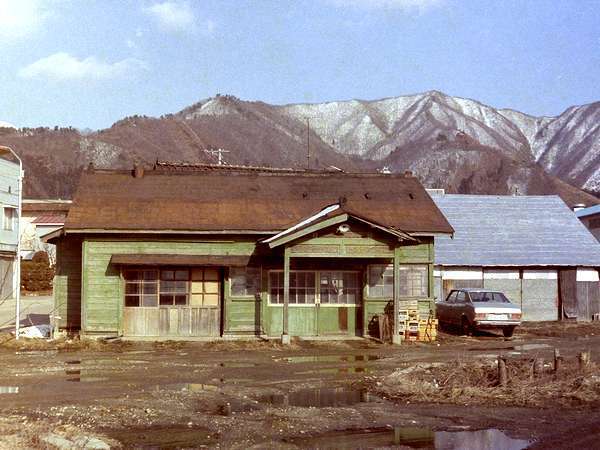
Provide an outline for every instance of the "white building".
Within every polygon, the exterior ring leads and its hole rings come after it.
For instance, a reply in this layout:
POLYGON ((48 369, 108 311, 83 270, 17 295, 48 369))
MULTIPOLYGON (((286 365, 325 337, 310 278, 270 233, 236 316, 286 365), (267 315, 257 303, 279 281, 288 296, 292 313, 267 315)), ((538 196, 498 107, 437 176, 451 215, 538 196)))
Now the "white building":
POLYGON ((18 271, 16 265, 18 262, 17 254, 19 225, 18 227, 19 211, 19 184, 20 168, 19 163, 12 160, 11 155, 8 151, 0 152, 0 249, 0 302, 14 297, 18 287, 18 282, 17 277, 18 271))

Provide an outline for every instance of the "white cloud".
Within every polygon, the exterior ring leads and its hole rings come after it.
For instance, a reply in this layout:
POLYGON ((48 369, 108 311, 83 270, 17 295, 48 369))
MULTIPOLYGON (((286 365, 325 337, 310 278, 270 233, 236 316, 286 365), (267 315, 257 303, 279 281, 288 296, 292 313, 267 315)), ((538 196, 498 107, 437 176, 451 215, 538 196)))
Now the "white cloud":
POLYGON ((125 59, 114 63, 103 62, 92 56, 84 59, 79 59, 65 52, 59 52, 39 60, 19 70, 19 76, 26 78, 43 78, 56 81, 69 80, 97 80, 121 78, 126 78, 134 76, 141 71, 149 69, 145 62, 132 58, 125 59))
POLYGON ((438 6, 444 2, 444 0, 329 0, 329 2, 340 7, 355 7, 369 9, 396 9, 408 11, 415 11, 422 12, 433 7, 438 6))
POLYGON ((38 31, 51 15, 47 0, 0 0, 0 37, 4 40, 20 39, 28 36, 38 31))
POLYGON ((169 0, 161 3, 156 3, 144 9, 144 11, 155 19, 162 28, 172 31, 187 31, 192 29, 195 27, 196 17, 190 5, 187 1, 169 0))

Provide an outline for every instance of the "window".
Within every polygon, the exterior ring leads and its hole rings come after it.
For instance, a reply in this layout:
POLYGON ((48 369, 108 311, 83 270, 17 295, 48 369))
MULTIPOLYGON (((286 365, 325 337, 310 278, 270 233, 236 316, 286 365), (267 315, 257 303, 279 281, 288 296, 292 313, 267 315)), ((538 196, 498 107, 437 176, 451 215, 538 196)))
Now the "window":
POLYGON ((405 297, 427 297, 429 285, 428 266, 426 265, 401 265, 399 268, 399 286, 400 296, 405 297))
POLYGON ((360 294, 360 288, 357 272, 320 272, 320 303, 325 304, 357 304, 360 294))
MULTIPOLYGON (((399 295, 402 297, 427 297, 429 288, 429 274, 427 265, 401 265, 399 268, 399 295)), ((393 265, 369 265, 368 284, 368 293, 369 297, 393 297, 394 276, 393 271, 393 265)))
POLYGON ((189 299, 189 286, 188 282, 189 278, 189 270, 185 269, 178 269, 176 270, 161 270, 160 275, 160 306, 171 306, 173 305, 182 306, 188 305, 189 299))
MULTIPOLYGON (((289 304, 315 304, 315 288, 316 272, 290 271, 290 293, 289 304)), ((269 273, 269 282, 270 304, 284 304, 284 273, 281 271, 273 271, 269 273)))
POLYGON ((220 300, 220 286, 221 280, 218 268, 166 268, 161 270, 147 269, 128 269, 123 272, 125 280, 125 307, 172 307, 187 306, 218 307, 220 300))
POLYGON ((452 303, 456 302, 457 292, 458 291, 452 291, 448 296, 446 300, 447 302, 452 303))
POLYGON ((464 303, 467 301, 467 297, 464 291, 460 291, 457 294, 456 298, 455 296, 455 302, 458 303, 464 303))
POLYGON ((158 305, 158 271, 154 270, 128 270, 124 272, 125 284, 125 307, 154 307, 158 305))
POLYGON ((14 215, 15 209, 11 207, 4 207, 3 229, 7 231, 12 231, 14 228, 14 215))
POLYGON ((192 269, 191 294, 191 306, 202 306, 215 307, 219 306, 220 294, 220 281, 219 270, 216 268, 197 268, 192 269))
POLYGON ((230 267, 229 271, 230 281, 230 290, 231 296, 253 296, 259 293, 260 289, 260 268, 248 267, 230 267))
POLYGON ((393 265, 369 265, 368 282, 368 296, 377 298, 384 297, 393 297, 393 265))

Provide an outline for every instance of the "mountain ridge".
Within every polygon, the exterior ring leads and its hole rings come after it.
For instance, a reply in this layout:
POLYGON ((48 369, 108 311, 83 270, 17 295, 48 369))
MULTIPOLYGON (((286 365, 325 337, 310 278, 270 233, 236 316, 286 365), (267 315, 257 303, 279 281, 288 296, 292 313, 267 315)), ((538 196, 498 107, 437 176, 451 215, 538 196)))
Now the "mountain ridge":
POLYGON ((597 204, 598 198, 585 192, 600 193, 600 125, 600 102, 570 107, 556 117, 538 117, 507 108, 497 109, 475 100, 447 95, 440 91, 432 90, 424 93, 373 100, 350 100, 319 103, 297 103, 274 105, 259 101, 244 101, 227 94, 203 99, 177 112, 157 117, 135 116, 125 117, 104 130, 80 132, 72 128, 0 129, 0 142, 11 146, 22 154, 26 172, 31 175, 26 181, 26 195, 43 197, 72 196, 81 170, 90 163, 100 167, 128 168, 136 161, 151 165, 157 160, 200 162, 216 162, 204 149, 223 148, 229 151, 225 157, 229 163, 302 168, 307 166, 307 135, 310 136, 310 169, 325 169, 332 165, 348 171, 412 170, 427 187, 442 187, 451 192, 503 194, 559 194, 569 203, 597 204))

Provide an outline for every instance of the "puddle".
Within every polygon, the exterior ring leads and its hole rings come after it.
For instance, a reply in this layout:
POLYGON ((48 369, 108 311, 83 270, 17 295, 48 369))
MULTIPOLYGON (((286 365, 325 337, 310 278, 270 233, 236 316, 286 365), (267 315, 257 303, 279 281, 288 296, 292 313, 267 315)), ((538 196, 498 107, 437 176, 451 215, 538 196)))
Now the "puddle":
POLYGON ((363 367, 351 367, 347 368, 326 368, 306 371, 298 372, 294 372, 299 375, 310 374, 345 374, 360 373, 365 374, 372 373, 373 370, 371 368, 363 367))
POLYGON ((15 353, 16 355, 31 356, 53 356, 58 354, 58 350, 25 350, 21 351, 16 351, 15 353))
POLYGON ((278 358, 274 361, 281 361, 291 363, 308 363, 331 362, 363 362, 381 359, 381 357, 377 355, 353 355, 349 356, 331 355, 312 355, 310 356, 297 356, 278 358))
POLYGON ((19 387, 17 386, 0 386, 0 394, 18 394, 19 392, 19 387))
POLYGON ((303 389, 283 394, 274 394, 262 396, 258 398, 259 402, 282 407, 294 406, 299 407, 335 407, 352 405, 363 402, 375 401, 377 397, 363 389, 352 389, 344 387, 338 388, 329 388, 303 389))
POLYGON ((551 346, 547 344, 525 344, 521 345, 518 345, 513 347, 512 349, 518 351, 524 351, 540 349, 551 348, 551 346))
POLYGON ((218 386, 209 384, 191 383, 170 383, 172 384, 158 385, 155 386, 155 390, 160 391, 168 390, 171 391, 178 391, 201 392, 208 392, 206 391, 215 392, 219 390, 218 386))
POLYGON ((254 363, 234 362, 223 362, 218 364, 219 367, 230 368, 249 368, 256 367, 260 364, 254 363))
POLYGON ((543 349, 551 348, 551 346, 547 344, 537 344, 525 344, 512 346, 502 347, 490 347, 474 348, 470 348, 469 351, 515 351, 519 352, 532 350, 543 349))
POLYGON ((392 429, 373 429, 350 431, 335 432, 312 438, 302 438, 290 440, 287 442, 300 444, 304 447, 313 448, 330 448, 343 449, 387 447, 397 445, 412 448, 431 448, 449 450, 519 450, 527 448, 533 441, 511 438, 501 431, 496 429, 451 432, 447 431, 433 431, 427 428, 407 427, 396 427, 392 429))
POLYGON ((104 433, 114 439, 119 440, 125 448, 148 449, 168 449, 185 448, 214 447, 218 441, 219 435, 205 428, 180 426, 163 427, 153 426, 150 428, 130 428, 122 430, 104 430, 104 433))
POLYGON ((108 381, 110 379, 106 377, 83 377, 79 376, 75 378, 68 378, 67 381, 72 382, 95 383, 98 382, 108 381))

